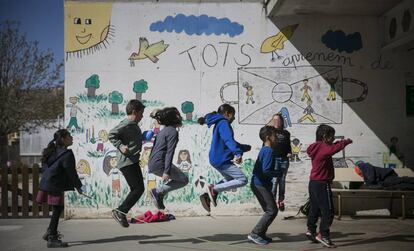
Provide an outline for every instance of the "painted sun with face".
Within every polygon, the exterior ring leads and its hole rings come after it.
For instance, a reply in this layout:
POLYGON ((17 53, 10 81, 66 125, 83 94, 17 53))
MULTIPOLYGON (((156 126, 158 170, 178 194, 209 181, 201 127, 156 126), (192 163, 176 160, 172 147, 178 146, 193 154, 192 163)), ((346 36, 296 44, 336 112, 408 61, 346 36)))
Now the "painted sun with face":
POLYGON ((65 44, 66 60, 71 56, 83 57, 81 55, 88 55, 100 50, 102 46, 106 48, 109 43, 108 40, 113 37, 114 31, 113 26, 110 24, 112 11, 112 3, 89 3, 65 2, 65 44))

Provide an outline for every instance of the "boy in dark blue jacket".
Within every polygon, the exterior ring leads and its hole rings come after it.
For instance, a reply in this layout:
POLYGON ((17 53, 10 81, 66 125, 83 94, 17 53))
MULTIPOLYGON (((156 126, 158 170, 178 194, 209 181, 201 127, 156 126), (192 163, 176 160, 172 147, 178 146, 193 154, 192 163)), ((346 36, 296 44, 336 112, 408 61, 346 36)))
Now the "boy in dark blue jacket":
POLYGON ((274 169, 274 164, 273 149, 277 142, 276 136, 277 132, 276 128, 269 126, 265 126, 261 128, 259 135, 264 144, 260 151, 253 170, 253 174, 251 182, 251 189, 258 200, 262 208, 265 213, 247 237, 250 240, 259 245, 265 245, 272 241, 272 238, 266 236, 267 229, 273 221, 277 215, 278 211, 272 192, 272 179, 281 174, 274 169))

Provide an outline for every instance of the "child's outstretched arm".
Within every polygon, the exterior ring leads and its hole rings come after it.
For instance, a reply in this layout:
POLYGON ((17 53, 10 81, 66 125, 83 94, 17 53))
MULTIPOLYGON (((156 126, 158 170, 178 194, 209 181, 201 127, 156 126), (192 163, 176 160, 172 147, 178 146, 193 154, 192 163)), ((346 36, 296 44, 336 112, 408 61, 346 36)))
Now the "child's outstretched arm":
POLYGON ((324 157, 329 157, 337 153, 346 147, 347 145, 352 143, 353 142, 350 138, 342 140, 337 141, 331 145, 328 145, 328 146, 323 154, 324 157))
POLYGON ((243 144, 237 142, 238 146, 243 152, 247 152, 251 150, 251 145, 243 144))

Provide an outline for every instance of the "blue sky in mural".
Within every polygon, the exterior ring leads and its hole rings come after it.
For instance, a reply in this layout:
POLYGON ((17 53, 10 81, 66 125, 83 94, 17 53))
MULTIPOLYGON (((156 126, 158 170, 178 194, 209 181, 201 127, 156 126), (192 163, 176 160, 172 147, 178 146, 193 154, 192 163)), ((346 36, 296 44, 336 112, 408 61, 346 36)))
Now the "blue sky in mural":
POLYGON ((186 16, 182 14, 179 14, 174 17, 172 16, 167 16, 163 21, 159 21, 155 22, 150 25, 150 31, 166 32, 164 31, 180 33, 184 31, 187 35, 213 35, 211 34, 219 35, 226 34, 232 37, 239 35, 243 32, 244 26, 236 22, 232 22, 227 18, 221 18, 219 19, 215 17, 205 15, 195 16, 194 15, 186 16))
POLYGON ((361 35, 359 32, 357 32, 347 35, 342 31, 340 30, 335 31, 329 30, 322 36, 321 40, 326 46, 332 50, 339 50, 337 51, 342 52, 344 51, 348 53, 351 53, 360 49, 363 47, 361 35))
POLYGON ((64 56, 64 43, 63 6, 64 0, 0 0, 0 22, 8 20, 19 21, 22 34, 26 33, 27 40, 32 41, 39 41, 39 47, 43 50, 51 49, 57 62, 63 62, 64 56))

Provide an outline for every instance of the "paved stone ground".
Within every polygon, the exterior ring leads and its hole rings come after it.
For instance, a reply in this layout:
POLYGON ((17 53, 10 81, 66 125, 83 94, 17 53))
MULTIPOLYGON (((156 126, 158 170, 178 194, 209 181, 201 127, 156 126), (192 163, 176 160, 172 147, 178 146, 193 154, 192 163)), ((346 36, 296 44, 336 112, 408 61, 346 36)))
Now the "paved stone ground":
MULTIPOLYGON (((292 212, 284 212, 278 216, 269 229, 268 234, 275 241, 267 246, 257 246, 247 240, 246 236, 261 216, 219 217, 182 217, 170 222, 132 225, 128 228, 122 228, 111 219, 101 219, 89 220, 85 219, 67 220, 60 223, 59 229, 64 235, 64 240, 69 242, 70 247, 66 250, 149 250, 153 251, 164 250, 233 250, 237 251, 244 250, 325 250, 320 244, 312 244, 305 238, 306 219, 302 218, 290 220, 283 220, 283 216, 295 214, 292 212)), ((382 217, 365 217, 353 218, 345 217, 341 221, 335 220, 332 229, 332 239, 339 246, 337 250, 365 250, 369 251, 394 250, 414 250, 414 219, 401 220, 382 217)), ((17 250, 46 250, 46 242, 40 238, 49 224, 49 219, 9 219, 0 221, 0 246, 2 251, 17 250)))

